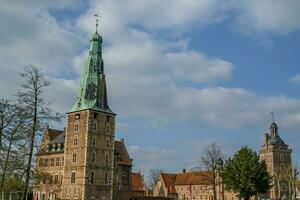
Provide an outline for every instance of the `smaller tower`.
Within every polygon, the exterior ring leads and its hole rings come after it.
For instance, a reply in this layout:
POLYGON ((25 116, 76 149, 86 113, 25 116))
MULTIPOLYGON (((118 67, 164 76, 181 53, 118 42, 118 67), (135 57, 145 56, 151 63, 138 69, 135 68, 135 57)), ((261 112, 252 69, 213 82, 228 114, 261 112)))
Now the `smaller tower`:
POLYGON ((291 190, 290 185, 292 169, 292 160, 291 156, 292 150, 288 146, 281 138, 278 131, 278 126, 275 122, 273 113, 272 112, 273 118, 273 122, 271 123, 269 133, 265 134, 264 144, 263 145, 260 152, 260 158, 265 161, 267 168, 269 173, 272 178, 272 186, 269 191, 267 195, 270 199, 280 199, 284 197, 288 197, 291 190))

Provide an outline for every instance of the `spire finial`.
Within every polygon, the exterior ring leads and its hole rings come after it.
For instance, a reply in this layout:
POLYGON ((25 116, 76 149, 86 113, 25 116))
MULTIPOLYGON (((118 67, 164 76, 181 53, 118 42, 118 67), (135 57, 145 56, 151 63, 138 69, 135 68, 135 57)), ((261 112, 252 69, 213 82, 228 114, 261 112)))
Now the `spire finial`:
POLYGON ((271 112, 273 124, 275 121, 275 116, 274 112, 271 112))
POLYGON ((96 18, 96 33, 98 33, 98 28, 99 16, 99 12, 98 12, 94 15, 96 18))

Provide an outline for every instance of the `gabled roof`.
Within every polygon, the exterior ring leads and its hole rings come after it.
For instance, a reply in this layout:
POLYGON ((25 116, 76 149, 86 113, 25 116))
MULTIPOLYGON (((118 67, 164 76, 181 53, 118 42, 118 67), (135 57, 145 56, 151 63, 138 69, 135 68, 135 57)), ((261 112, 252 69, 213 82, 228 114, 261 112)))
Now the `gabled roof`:
POLYGON ((136 172, 138 173, 131 173, 131 186, 132 186, 131 188, 133 192, 144 192, 145 190, 145 186, 143 182, 142 176, 141 176, 140 172, 136 172))
POLYGON ((165 186, 167 189, 169 194, 176 193, 175 185, 176 179, 177 174, 167 173, 161 173, 162 181, 164 182, 165 186))
POLYGON ((181 173, 176 176, 176 180, 175 185, 210 185, 211 183, 211 178, 212 174, 209 172, 202 171, 200 172, 193 172, 181 173))
POLYGON ((125 165, 132 166, 132 161, 129 155, 125 145, 123 141, 115 141, 115 151, 114 149, 117 159, 117 163, 120 165, 125 165))

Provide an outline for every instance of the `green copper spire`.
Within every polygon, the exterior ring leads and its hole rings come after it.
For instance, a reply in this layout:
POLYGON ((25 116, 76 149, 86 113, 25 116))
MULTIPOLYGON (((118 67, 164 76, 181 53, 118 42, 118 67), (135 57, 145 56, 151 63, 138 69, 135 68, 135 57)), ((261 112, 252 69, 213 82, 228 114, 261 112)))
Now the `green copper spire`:
POLYGON ((69 112, 74 112, 82 110, 89 109, 111 113, 113 114, 108 105, 107 100, 106 84, 104 70, 104 66, 102 56, 102 44, 103 40, 96 30, 96 32, 90 36, 90 46, 88 58, 86 59, 85 64, 84 73, 81 80, 80 87, 79 95, 76 103, 74 107, 69 112))

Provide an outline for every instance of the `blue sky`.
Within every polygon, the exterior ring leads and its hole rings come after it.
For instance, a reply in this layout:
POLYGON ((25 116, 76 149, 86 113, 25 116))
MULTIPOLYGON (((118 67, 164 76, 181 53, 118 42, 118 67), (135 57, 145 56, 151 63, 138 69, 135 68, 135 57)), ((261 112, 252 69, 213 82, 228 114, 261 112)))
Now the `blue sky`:
MULTIPOLYGON (((95 30, 94 13, 100 12, 100 31, 104 39, 104 58, 110 106, 117 114, 116 137, 125 139, 129 152, 134 161, 134 170, 141 170, 146 173, 150 168, 160 168, 166 171, 175 171, 196 166, 204 146, 214 141, 221 145, 228 157, 242 146, 247 145, 258 150, 262 144, 264 133, 268 131, 271 120, 270 112, 275 112, 281 136, 293 149, 294 162, 299 163, 300 147, 300 70, 298 53, 300 49, 300 0, 254 0, 250 1, 236 0, 184 0, 141 0, 137 1, 127 0, 120 1, 116 0, 74 0, 46 1, 30 0, 25 3, 13 0, 9 2, 2 0, 0 10, 0 23, 1 27, 0 40, 0 94, 5 97, 9 97, 15 93, 21 83, 17 74, 27 65, 33 64, 41 67, 52 84, 44 94, 52 103, 53 109, 65 113, 73 106, 79 87, 79 82, 87 52, 89 35, 95 30)), ((63 128, 64 124, 57 125, 52 126, 63 128)))

